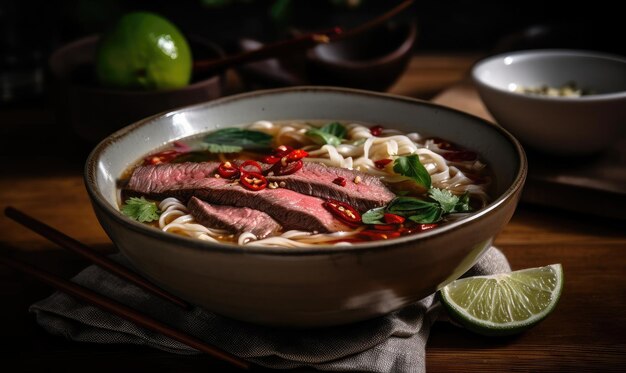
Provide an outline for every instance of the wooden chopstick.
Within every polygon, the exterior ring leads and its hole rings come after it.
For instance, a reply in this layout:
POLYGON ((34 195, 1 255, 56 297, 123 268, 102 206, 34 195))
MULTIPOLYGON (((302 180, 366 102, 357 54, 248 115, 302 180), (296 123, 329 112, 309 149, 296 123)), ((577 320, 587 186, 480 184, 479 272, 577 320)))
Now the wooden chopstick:
POLYGON ((72 238, 44 223, 10 206, 5 208, 4 212, 6 216, 62 247, 74 252, 110 272, 146 290, 187 310, 191 308, 189 304, 183 300, 159 288, 142 277, 123 266, 111 260, 80 242, 72 238))
POLYGON ((276 57, 312 47, 322 43, 327 43, 333 40, 341 39, 359 34, 375 27, 390 19, 413 4, 414 0, 406 0, 396 6, 385 13, 373 19, 345 32, 339 26, 328 30, 303 34, 290 39, 268 44, 260 48, 235 55, 217 59, 210 59, 194 61, 193 66, 194 72, 203 72, 213 70, 218 70, 236 66, 240 64, 253 62, 276 57))
POLYGON ((162 334, 193 348, 243 369, 249 369, 251 364, 231 354, 208 344, 198 339, 173 328, 163 323, 137 311, 110 298, 101 295, 91 290, 77 284, 41 270, 30 265, 11 258, 0 255, 0 263, 31 276, 43 282, 52 286, 62 292, 75 297, 145 328, 162 334))
POLYGON ((336 36, 335 39, 341 39, 353 36, 359 34, 376 27, 381 24, 387 21, 407 8, 413 4, 414 0, 406 0, 379 16, 371 20, 357 26, 353 28, 346 30, 341 34, 336 36))
POLYGON ((321 43, 328 43, 331 37, 338 35, 342 32, 341 28, 336 27, 329 30, 305 34, 289 39, 265 45, 261 48, 218 59, 200 60, 193 62, 193 71, 200 72, 211 70, 218 70, 242 64, 280 56, 286 54, 309 48, 321 43))

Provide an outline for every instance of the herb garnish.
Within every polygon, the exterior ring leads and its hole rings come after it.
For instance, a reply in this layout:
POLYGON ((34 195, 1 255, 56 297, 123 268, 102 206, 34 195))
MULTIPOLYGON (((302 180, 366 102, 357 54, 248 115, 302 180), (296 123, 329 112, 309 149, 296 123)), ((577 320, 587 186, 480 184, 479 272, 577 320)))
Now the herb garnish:
POLYGON ((436 188, 432 188, 432 181, 430 175, 420 161, 418 154, 413 154, 408 156, 400 156, 394 162, 393 171, 399 174, 410 178, 428 191, 429 200, 420 199, 415 197, 399 196, 395 198, 385 207, 380 207, 369 210, 362 215, 362 219, 365 224, 384 224, 384 213, 394 214, 404 217, 417 223, 425 224, 438 222, 446 214, 461 212, 467 212, 471 210, 469 203, 469 194, 467 193, 460 197, 453 194, 448 190, 436 188))
POLYGON ((159 219, 160 212, 156 203, 148 201, 143 197, 138 198, 136 197, 132 197, 127 200, 121 210, 123 214, 131 218, 140 222, 151 222, 159 219))
POLYGON ((407 156, 399 156, 394 162, 393 171, 399 174, 410 178, 416 182, 417 184, 423 186, 427 190, 431 188, 431 179, 430 175, 419 159, 419 155, 415 154, 407 156))
POLYGON ((309 129, 306 133, 316 144, 321 145, 329 144, 330 145, 337 146, 341 144, 341 140, 345 137, 347 133, 347 129, 341 123, 337 122, 331 122, 318 129, 318 128, 309 129))
POLYGON ((363 224, 384 224, 384 214, 389 213, 401 216, 418 223, 424 224, 437 222, 441 220, 444 215, 457 212, 466 212, 470 211, 469 200, 469 195, 466 193, 461 197, 454 195, 449 191, 436 188, 431 188, 428 194, 432 201, 411 197, 396 197, 385 207, 380 207, 372 209, 362 215, 363 224))
POLYGON ((363 214, 362 215, 362 220, 364 224, 384 224, 383 220, 385 212, 385 207, 377 207, 379 208, 374 208, 369 210, 363 214))
POLYGON ((272 139, 271 135, 262 132, 238 128, 224 128, 211 133, 205 136, 203 140, 206 146, 206 150, 212 153, 235 153, 245 149, 265 149, 270 147, 272 139))

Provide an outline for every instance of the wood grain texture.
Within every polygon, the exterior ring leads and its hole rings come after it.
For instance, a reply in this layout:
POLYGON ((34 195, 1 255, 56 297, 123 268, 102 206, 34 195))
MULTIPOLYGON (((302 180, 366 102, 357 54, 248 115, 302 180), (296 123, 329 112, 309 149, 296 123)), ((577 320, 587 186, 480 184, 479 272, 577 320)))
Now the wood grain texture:
MULTIPOLYGON (((427 371, 432 372, 622 372, 626 359, 626 228, 623 222, 522 204, 496 240, 496 245, 504 251, 514 269, 542 266, 562 262, 565 275, 564 293, 554 313, 536 327, 516 337, 488 338, 477 336, 445 322, 435 323, 427 348, 427 371)), ((69 372, 84 372, 87 365, 91 372, 129 371, 138 372, 228 372, 233 370, 208 356, 178 356, 137 346, 81 344, 48 335, 39 328, 27 310, 29 304, 50 294, 51 289, 0 266, 0 354, 3 358, 0 367, 19 367, 6 371, 69 372)), ((47 151, 39 156, 31 157, 3 156, 0 160, 0 208, 12 205, 105 253, 116 251, 95 218, 82 182, 82 163, 85 155, 57 154, 47 151)), ((74 275, 87 265, 85 261, 55 246, 3 216, 0 216, 0 247, 7 243, 20 249, 10 255, 66 277, 74 275)), ((468 56, 421 56, 414 60, 405 77, 393 88, 400 92, 425 94, 433 87, 442 88, 464 77, 472 61, 468 56), (432 83, 420 81, 436 75, 432 83)))

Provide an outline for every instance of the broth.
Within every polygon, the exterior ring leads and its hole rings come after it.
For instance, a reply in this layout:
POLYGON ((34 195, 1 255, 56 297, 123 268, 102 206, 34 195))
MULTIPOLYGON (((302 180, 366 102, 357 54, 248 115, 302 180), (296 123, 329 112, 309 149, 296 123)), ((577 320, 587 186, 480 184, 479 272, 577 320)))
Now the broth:
POLYGON ((146 156, 122 175, 120 182, 120 208, 125 215, 171 233, 194 237, 202 240, 250 245, 290 247, 320 244, 329 245, 349 245, 361 242, 390 239, 429 230, 458 219, 485 206, 490 199, 488 194, 492 176, 478 154, 442 139, 362 123, 314 121, 259 121, 243 127, 226 128, 176 141, 146 156))

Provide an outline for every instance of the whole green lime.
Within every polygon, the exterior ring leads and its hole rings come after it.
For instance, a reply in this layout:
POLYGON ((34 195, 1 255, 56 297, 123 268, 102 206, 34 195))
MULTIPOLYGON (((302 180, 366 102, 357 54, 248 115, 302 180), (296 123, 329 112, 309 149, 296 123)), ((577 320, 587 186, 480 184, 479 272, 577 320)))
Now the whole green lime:
POLYGON ((133 12, 123 16, 104 34, 98 46, 96 57, 96 71, 99 82, 104 86, 131 89, 166 89, 183 87, 188 84, 191 77, 192 65, 192 58, 189 46, 185 38, 175 25, 158 15, 147 12, 133 12))

